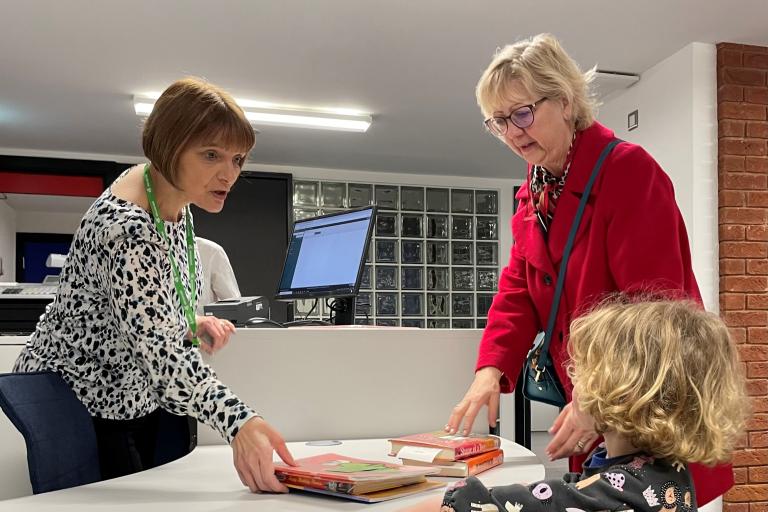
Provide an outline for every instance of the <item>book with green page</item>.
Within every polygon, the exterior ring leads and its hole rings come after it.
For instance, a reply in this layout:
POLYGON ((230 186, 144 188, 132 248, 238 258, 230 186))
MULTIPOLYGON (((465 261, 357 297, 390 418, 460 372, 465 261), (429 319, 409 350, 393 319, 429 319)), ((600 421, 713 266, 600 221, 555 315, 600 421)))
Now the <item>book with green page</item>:
POLYGON ((360 459, 337 454, 330 453, 296 460, 298 466, 290 466, 280 463, 275 464, 276 477, 289 488, 366 502, 375 502, 384 501, 436 488, 445 484, 427 480, 426 475, 438 473, 438 469, 427 467, 417 467, 385 462, 360 459))

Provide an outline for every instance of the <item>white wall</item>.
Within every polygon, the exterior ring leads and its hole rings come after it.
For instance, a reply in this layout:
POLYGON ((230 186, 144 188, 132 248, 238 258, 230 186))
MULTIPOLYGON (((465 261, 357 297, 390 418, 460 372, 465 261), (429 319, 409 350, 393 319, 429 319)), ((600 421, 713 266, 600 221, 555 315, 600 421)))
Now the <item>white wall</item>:
POLYGON ((16 231, 24 233, 46 233, 73 234, 76 230, 86 210, 77 213, 25 211, 16 215, 16 231))
POLYGON ((5 281, 15 281, 16 230, 16 212, 4 200, 0 200, 0 259, 2 259, 2 275, 0 275, 0 282, 5 281))
POLYGON ((616 137, 642 145, 659 163, 673 180, 677 200, 686 224, 691 246, 694 269, 706 308, 712 311, 719 311, 719 293, 717 202, 717 118, 716 95, 716 48, 712 44, 692 43, 645 72, 635 85, 608 99, 600 109, 599 121, 616 131, 616 137), (639 127, 627 132, 627 115, 635 109, 639 110, 639 127))

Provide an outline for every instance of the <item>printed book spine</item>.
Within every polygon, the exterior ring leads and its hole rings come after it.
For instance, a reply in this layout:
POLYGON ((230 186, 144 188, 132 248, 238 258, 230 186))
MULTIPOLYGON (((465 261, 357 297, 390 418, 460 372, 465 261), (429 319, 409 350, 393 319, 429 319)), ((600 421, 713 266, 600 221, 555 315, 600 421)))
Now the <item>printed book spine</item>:
POLYGON ((351 494, 353 490, 354 484, 350 482, 344 482, 308 476, 298 475, 292 475, 282 474, 277 477, 282 483, 287 484, 318 489, 345 494, 351 494))
POLYGON ((455 460, 463 459, 489 451, 497 449, 500 444, 498 438, 491 438, 477 441, 470 444, 466 444, 456 448, 455 451, 455 460))
POLYGON ((502 464, 504 456, 502 451, 495 456, 493 458, 476 463, 470 462, 467 463, 467 476, 473 476, 492 468, 502 464))

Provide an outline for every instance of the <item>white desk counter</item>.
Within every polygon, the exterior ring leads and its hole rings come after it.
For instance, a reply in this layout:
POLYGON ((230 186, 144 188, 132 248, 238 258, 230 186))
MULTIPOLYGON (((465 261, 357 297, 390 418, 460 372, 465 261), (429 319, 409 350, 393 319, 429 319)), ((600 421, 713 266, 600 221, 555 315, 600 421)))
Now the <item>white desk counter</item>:
MULTIPOLYGON (((292 492, 288 495, 276 494, 252 494, 241 484, 232 464, 231 448, 225 446, 201 446, 184 458, 151 470, 116 479, 64 490, 0 502, 0 511, 27 512, 55 511, 59 512, 110 511, 172 512, 249 511, 261 510, 295 512, 326 510, 367 511, 393 511, 418 502, 429 496, 442 495, 444 488, 377 504, 367 504, 307 493, 292 492)), ((503 440, 502 447, 508 462, 478 476, 487 485, 497 485, 528 482, 544 479, 544 469, 533 453, 507 440, 503 440)), ((397 460, 386 457, 388 442, 383 439, 344 441, 341 445, 316 447, 300 442, 289 443, 289 449, 296 458, 331 452, 349 456, 382 460, 397 460)), ((443 478, 447 483, 457 480, 443 478)))
MULTIPOLYGON (((352 439, 392 437, 404 432, 420 432, 442 428, 456 403, 462 398, 473 379, 481 330, 434 330, 407 328, 304 327, 285 329, 238 329, 227 347, 211 357, 205 357, 224 383, 275 426, 288 441, 336 438, 352 439)), ((514 438, 513 407, 507 397, 502 412, 501 437, 514 438)), ((200 426, 200 444, 221 442, 219 436, 206 427, 200 426)), ((474 430, 487 432, 486 411, 482 410, 474 430)))
MULTIPOLYGON (((402 432, 427 431, 442 427, 454 405, 462 398, 473 378, 481 330, 457 330, 344 326, 340 327, 322 327, 238 329, 225 349, 205 359, 216 371, 221 380, 276 427, 288 441, 336 437, 356 439, 395 436, 402 432)), ((0 372, 9 372, 28 336, 0 336, 0 372)), ((502 409, 501 436, 514 438, 512 398, 505 397, 502 409)), ((209 428, 201 425, 200 444, 222 443, 221 438, 209 428)), ((483 410, 476 426, 476 431, 486 431, 483 410)))
POLYGON ((29 338, 29 336, 0 336, 0 373, 10 372, 19 354, 29 338))
MULTIPOLYGON (((205 356, 222 381, 263 416, 289 441, 333 439, 369 439, 393 437, 406 433, 423 432, 442 428, 454 406, 463 396, 474 376, 474 364, 481 335, 481 330, 432 330, 401 328, 304 327, 285 329, 238 329, 228 346, 213 356, 205 356)), ((0 415, 0 499, 20 497, 30 493, 23 440, 4 415, 0 415)), ((9 372, 27 337, 0 337, 0 372, 9 372)), ((502 437, 514 438, 511 401, 506 397, 502 409, 502 437)), ((199 442, 201 446, 216 444, 224 446, 221 437, 205 425, 199 424, 199 442)), ((473 429, 479 432, 487 431, 486 412, 482 410, 473 429)))
POLYGON ((18 345, 23 346, 29 340, 30 336, 19 336, 13 335, 15 336, 0 336, 0 346, 9 345, 18 345))

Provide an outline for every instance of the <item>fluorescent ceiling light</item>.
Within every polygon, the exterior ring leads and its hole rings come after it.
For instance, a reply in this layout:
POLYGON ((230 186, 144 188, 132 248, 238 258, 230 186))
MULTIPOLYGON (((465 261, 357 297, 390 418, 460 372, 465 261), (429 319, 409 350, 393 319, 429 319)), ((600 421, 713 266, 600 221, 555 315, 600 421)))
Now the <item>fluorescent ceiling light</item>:
POLYGON ((134 96, 134 105, 135 113, 140 116, 148 116, 153 109, 154 105, 154 101, 152 100, 138 99, 134 96))
MULTIPOLYGON (((318 109, 304 108, 292 105, 288 106, 248 100, 236 100, 244 111, 247 119, 254 125, 259 126, 263 125, 320 129, 356 132, 365 132, 370 127, 372 120, 371 115, 349 109, 332 109, 328 108, 318 109)), ((134 105, 135 113, 140 116, 147 116, 152 112, 156 98, 155 94, 144 96, 134 96, 134 105)))
POLYGON ((274 111, 261 111, 245 110, 246 117, 255 125, 290 126, 321 129, 364 132, 369 128, 371 121, 370 116, 331 116, 327 114, 323 115, 307 115, 307 113, 290 113, 274 111))

